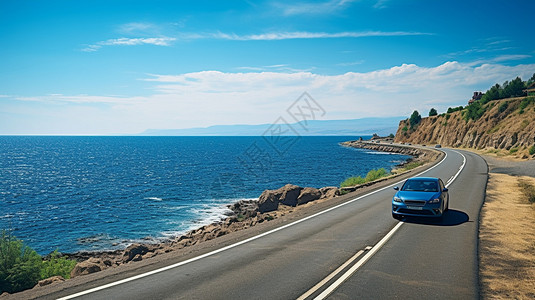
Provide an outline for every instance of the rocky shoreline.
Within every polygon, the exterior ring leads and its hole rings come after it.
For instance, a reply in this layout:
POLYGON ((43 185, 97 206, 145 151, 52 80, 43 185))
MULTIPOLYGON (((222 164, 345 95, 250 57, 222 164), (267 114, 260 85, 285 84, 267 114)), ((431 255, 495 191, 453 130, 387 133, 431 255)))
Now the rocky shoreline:
MULTIPOLYGON (((226 235, 232 232, 243 230, 261 223, 270 221, 290 213, 312 201, 325 201, 340 196, 343 192, 353 191, 386 179, 381 179, 377 181, 353 187, 349 190, 343 190, 337 187, 326 187, 318 189, 310 187, 301 187, 289 184, 275 190, 265 190, 257 200, 241 200, 227 207, 232 211, 227 218, 219 222, 206 225, 170 240, 156 244, 132 244, 123 250, 92 252, 79 252, 71 254, 63 254, 64 257, 79 261, 71 273, 71 278, 97 272, 112 267, 148 259, 159 255, 191 246, 226 235)), ((431 161, 437 158, 439 154, 435 150, 409 147, 403 145, 383 144, 375 142, 349 141, 341 144, 344 146, 367 149, 378 151, 403 154, 412 156, 407 162, 418 161, 431 161)))

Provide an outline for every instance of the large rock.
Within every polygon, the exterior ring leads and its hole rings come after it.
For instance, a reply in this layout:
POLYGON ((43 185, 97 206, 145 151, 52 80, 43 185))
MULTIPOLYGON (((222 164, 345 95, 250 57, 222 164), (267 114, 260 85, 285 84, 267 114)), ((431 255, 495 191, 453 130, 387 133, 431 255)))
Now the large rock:
POLYGON ((333 198, 340 195, 340 191, 339 188, 335 187, 322 187, 321 189, 320 187, 321 197, 322 199, 331 198, 333 198))
POLYGON ((278 190, 265 190, 260 196, 258 202, 258 212, 263 213, 277 210, 279 205, 279 201, 282 193, 278 190))
POLYGON ((311 201, 318 200, 322 195, 320 191, 318 189, 310 187, 306 187, 301 190, 299 195, 297 199, 297 204, 300 205, 307 203, 311 201))
POLYGON ((126 248, 123 254, 123 263, 126 263, 133 260, 135 261, 139 260, 140 257, 150 251, 147 245, 139 244, 135 243, 126 248), (136 258, 136 260, 133 259, 136 258))
POLYGON ((297 200, 303 188, 295 185, 289 184, 286 185, 279 189, 280 190, 282 191, 280 199, 280 202, 285 205, 290 206, 294 206, 294 207, 298 205, 298 200, 297 200))
POLYGON ((66 280, 61 276, 54 276, 49 278, 48 278, 38 281, 36 287, 40 286, 44 286, 59 282, 62 282, 66 280))
POLYGON ((70 276, 73 278, 81 275, 85 275, 101 271, 103 269, 100 265, 100 260, 97 258, 91 258, 89 259, 81 262, 77 264, 71 272, 70 276))
POLYGON ((290 206, 297 206, 297 199, 302 189, 301 187, 292 184, 288 184, 276 190, 265 190, 259 198, 258 203, 258 211, 261 213, 267 212, 274 211, 278 209, 279 203, 290 206))

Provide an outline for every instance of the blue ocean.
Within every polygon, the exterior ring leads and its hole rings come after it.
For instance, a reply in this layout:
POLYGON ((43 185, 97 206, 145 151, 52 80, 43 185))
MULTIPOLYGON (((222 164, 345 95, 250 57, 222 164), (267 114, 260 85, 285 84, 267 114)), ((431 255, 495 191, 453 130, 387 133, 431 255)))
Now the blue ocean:
POLYGON ((62 252, 90 251, 120 249, 134 242, 156 242, 221 219, 228 213, 226 206, 241 199, 255 199, 266 189, 276 189, 288 183, 310 187, 337 186, 348 176, 365 175, 369 170, 383 167, 389 169, 406 160, 407 156, 343 147, 338 144, 357 137, 306 137, 302 136, 274 138, 258 137, 123 137, 23 136, 0 136, 0 229, 9 230, 40 254, 47 254, 57 249, 62 252))

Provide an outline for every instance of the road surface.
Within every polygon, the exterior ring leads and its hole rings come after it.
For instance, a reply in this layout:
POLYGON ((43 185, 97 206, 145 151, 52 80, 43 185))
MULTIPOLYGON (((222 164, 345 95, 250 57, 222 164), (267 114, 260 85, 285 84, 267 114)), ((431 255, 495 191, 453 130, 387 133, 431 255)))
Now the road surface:
POLYGON ((394 191, 391 186, 373 192, 322 213, 311 216, 262 235, 171 266, 102 286, 80 287, 65 290, 48 297, 71 299, 303 299, 388 299, 395 298, 442 299, 475 299, 479 298, 478 287, 477 242, 479 211, 483 202, 487 179, 487 164, 478 156, 469 152, 443 149, 447 154, 443 161, 421 175, 439 177, 449 184, 450 193, 450 210, 442 221, 427 221, 420 219, 408 219, 400 223, 391 217, 391 201, 394 191))

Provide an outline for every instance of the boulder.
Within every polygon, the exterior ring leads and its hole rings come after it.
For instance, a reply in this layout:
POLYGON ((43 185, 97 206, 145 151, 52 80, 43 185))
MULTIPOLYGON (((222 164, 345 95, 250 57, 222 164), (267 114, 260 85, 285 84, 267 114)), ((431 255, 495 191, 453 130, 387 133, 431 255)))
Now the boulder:
POLYGON ((279 201, 281 194, 282 193, 278 190, 265 190, 260 196, 258 202, 258 212, 263 213, 277 210, 279 205, 279 201))
POLYGON ((321 193, 321 198, 324 199, 329 198, 333 198, 340 195, 340 190, 336 187, 323 187, 319 190, 321 193))
POLYGON ((61 276, 54 276, 49 278, 48 278, 38 281, 36 287, 40 286, 44 286, 59 282, 62 282, 66 280, 61 276))
POLYGON ((301 205, 309 202, 312 201, 318 200, 322 196, 321 192, 318 189, 310 187, 306 187, 301 190, 299 195, 297 199, 297 205, 301 205))
POLYGON ((136 243, 131 245, 124 250, 122 262, 125 263, 131 261, 137 256, 139 255, 139 257, 140 257, 150 251, 147 245, 139 244, 136 243))
POLYGON ((280 202, 285 205, 294 207, 298 205, 298 201, 297 198, 298 198, 303 188, 295 185, 289 184, 286 185, 279 189, 282 193, 281 192, 280 202))
POLYGON ((81 275, 85 275, 101 271, 102 269, 100 265, 100 261, 95 258, 91 258, 89 259, 76 264, 74 268, 71 272, 70 276, 73 278, 81 275))

